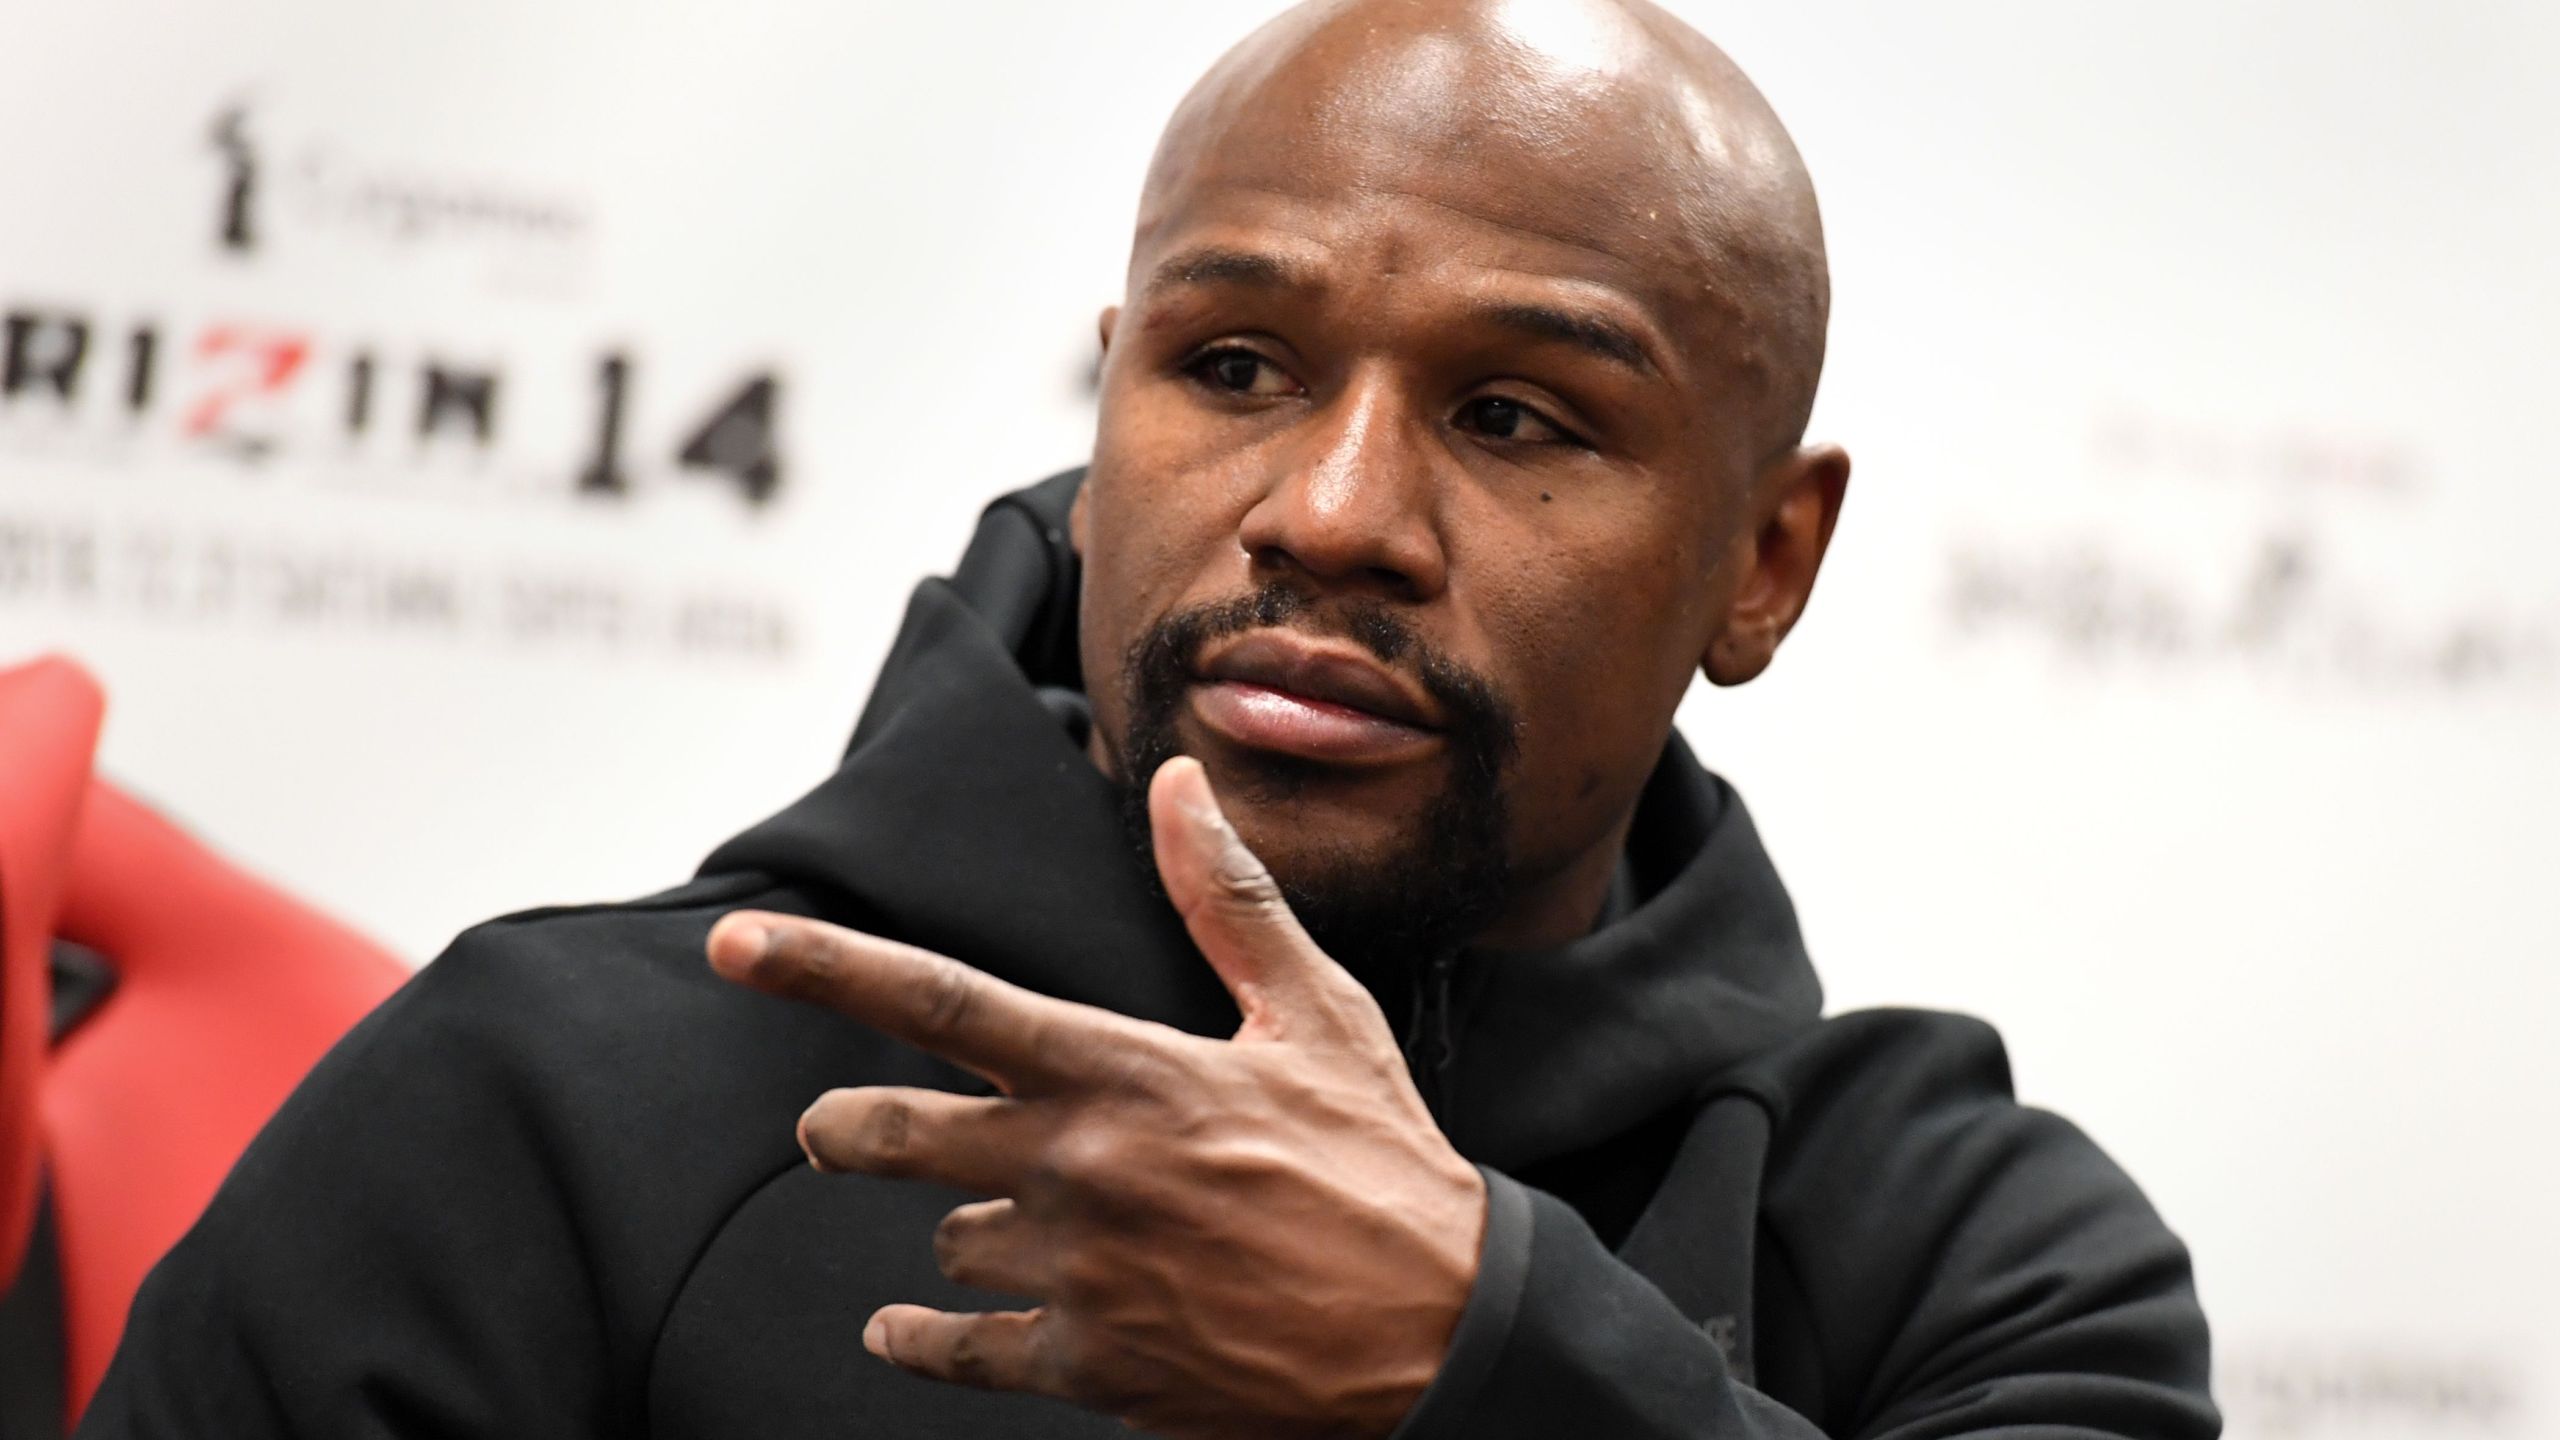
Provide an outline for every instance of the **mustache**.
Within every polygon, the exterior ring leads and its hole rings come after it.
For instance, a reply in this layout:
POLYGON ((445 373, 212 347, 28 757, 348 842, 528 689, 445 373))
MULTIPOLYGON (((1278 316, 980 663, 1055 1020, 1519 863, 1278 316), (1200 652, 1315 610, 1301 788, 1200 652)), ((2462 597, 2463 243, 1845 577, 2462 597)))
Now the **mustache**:
POLYGON ((1256 629, 1285 629, 1350 640, 1385 665, 1410 675, 1428 692, 1447 717, 1460 764, 1480 768, 1489 780, 1508 766, 1517 749, 1516 710, 1489 680, 1427 643, 1404 617, 1387 604, 1371 599, 1322 600, 1276 579, 1249 593, 1167 613, 1134 644, 1127 660, 1128 673, 1157 693, 1193 682, 1201 653, 1211 642, 1256 629))

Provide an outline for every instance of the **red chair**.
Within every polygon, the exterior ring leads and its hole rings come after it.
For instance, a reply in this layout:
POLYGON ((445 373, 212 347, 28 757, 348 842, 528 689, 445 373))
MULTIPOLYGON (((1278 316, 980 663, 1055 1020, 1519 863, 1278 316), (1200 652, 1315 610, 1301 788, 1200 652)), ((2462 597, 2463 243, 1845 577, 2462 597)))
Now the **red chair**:
POLYGON ((64 1419, 75 1422, 102 1375, 143 1274, 190 1225, 248 1141, 328 1046, 406 978, 407 968, 371 942, 232 867, 89 770, 103 705, 95 683, 68 661, 50 660, 0 674, 0 1044, 0 1293, 21 1292, 48 1260, 58 1298, 64 1419), (53 979, 67 961, 103 962, 113 987, 58 1034, 53 979), (50 1232, 52 1255, 30 1255, 30 1236, 50 1232))

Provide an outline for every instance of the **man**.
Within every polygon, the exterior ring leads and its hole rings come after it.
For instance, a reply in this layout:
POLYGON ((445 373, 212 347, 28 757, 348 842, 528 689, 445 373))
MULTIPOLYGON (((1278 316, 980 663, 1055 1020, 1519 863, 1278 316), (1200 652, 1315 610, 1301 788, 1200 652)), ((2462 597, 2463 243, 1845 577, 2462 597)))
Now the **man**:
POLYGON ((1173 117, 1144 194, 1124 304, 1104 314, 1101 412, 1092 465, 994 505, 952 580, 922 586, 840 771, 801 803, 720 849, 693 884, 637 904, 516 916, 471 932, 325 1061, 149 1284, 88 1433, 338 1436, 1157 1435, 2212 1436, 2204 1331, 2182 1250, 2123 1175, 2065 1123, 2014 1105, 1996 1038, 1957 1017, 1878 1013, 1825 1020, 1788 903, 1738 801, 1670 732, 1692 672, 1731 685, 1758 675, 1804 606, 1845 492, 1846 457, 1802 440, 1821 355, 1828 291, 1812 190, 1778 121, 1720 53, 1642 0, 1330 0, 1286 14, 1222 60, 1173 117))

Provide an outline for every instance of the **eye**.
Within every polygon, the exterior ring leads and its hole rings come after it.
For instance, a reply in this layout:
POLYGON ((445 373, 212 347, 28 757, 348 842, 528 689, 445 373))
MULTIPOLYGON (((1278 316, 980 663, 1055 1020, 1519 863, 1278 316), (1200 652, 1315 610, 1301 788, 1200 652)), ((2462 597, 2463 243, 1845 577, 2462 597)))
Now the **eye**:
POLYGON ((1184 367, 1185 373, 1209 388, 1236 395, 1274 396, 1292 393, 1296 387, 1286 374, 1258 353, 1238 346, 1224 345, 1210 348, 1193 357, 1184 367))
POLYGON ((1582 445, 1584 441, 1521 402, 1503 396, 1484 396, 1465 402, 1455 419, 1460 427, 1492 439, 1524 443, 1582 445))

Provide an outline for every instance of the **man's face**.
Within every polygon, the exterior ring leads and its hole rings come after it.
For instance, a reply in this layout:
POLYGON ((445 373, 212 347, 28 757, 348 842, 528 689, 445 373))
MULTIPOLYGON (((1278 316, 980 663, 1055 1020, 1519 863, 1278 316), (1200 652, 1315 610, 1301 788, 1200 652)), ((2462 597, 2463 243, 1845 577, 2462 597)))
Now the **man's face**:
POLYGON ((1648 174, 1646 146, 1580 114, 1546 132, 1471 116, 1465 88, 1487 82, 1466 63, 1419 75, 1410 61, 1338 82, 1301 108, 1260 101, 1150 199, 1125 308, 1107 320, 1099 431, 1075 530, 1084 565, 1082 652, 1103 759, 1132 782, 1174 750, 1201 758, 1242 835, 1302 903, 1340 891, 1387 910, 1433 885, 1490 888, 1464 930, 1497 943, 1538 929, 1525 899, 1614 849, 1688 682, 1727 618, 1734 537, 1752 523, 1752 456, 1716 273, 1675 213, 1691 201, 1648 174))

